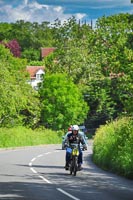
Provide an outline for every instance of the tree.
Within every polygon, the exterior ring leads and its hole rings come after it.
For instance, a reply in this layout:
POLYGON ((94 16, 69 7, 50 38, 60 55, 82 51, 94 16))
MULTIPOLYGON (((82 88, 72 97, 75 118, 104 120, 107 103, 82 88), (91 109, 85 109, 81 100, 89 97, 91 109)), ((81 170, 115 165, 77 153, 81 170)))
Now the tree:
POLYGON ((71 124, 75 124, 74 123, 78 124, 83 123, 86 117, 86 115, 88 111, 88 107, 86 103, 84 101, 81 93, 77 86, 72 82, 71 78, 64 74, 53 74, 49 75, 47 74, 44 79, 44 81, 40 88, 39 92, 40 94, 40 98, 42 111, 41 116, 41 122, 46 126, 48 126, 55 130, 68 128, 67 127, 71 124))
POLYGON ((6 47, 11 50, 9 51, 16 57, 20 57, 21 55, 21 48, 18 42, 16 42, 18 41, 14 39, 8 42, 3 42, 3 43, 5 46, 6 47))
POLYGON ((10 38, 11 31, 12 29, 12 25, 6 22, 1 22, 0 25, 0 41, 6 40, 10 40, 13 38, 10 38))
POLYGON ((89 51, 88 44, 91 39, 93 32, 91 28, 88 24, 84 24, 78 23, 74 17, 72 17, 62 24, 59 20, 56 20, 55 24, 54 25, 54 36, 56 47, 56 51, 53 52, 53 54, 48 56, 45 60, 46 67, 49 73, 53 73, 57 72, 61 73, 64 72, 70 76, 71 76, 75 84, 78 84, 87 80, 90 74, 90 69, 91 71, 93 70, 88 62, 88 56, 89 51))
POLYGON ((90 48, 88 59, 88 61, 93 68, 93 73, 89 74, 91 75, 88 79, 88 83, 86 83, 86 89, 85 93, 89 94, 87 100, 90 106, 90 111, 88 117, 88 123, 93 120, 93 124, 98 125, 104 123, 112 118, 114 119, 120 115, 132 115, 132 100, 133 93, 132 82, 132 71, 133 53, 131 45, 132 40, 132 36, 133 24, 131 19, 131 15, 125 14, 113 15, 115 16, 105 17, 99 18, 97 22, 95 31, 92 36, 89 44, 90 48))
POLYGON ((39 60, 40 58, 40 48, 43 47, 48 46, 52 46, 53 44, 53 39, 52 30, 49 26, 49 22, 42 22, 42 24, 38 24, 37 22, 32 23, 30 22, 26 22, 22 20, 12 23, 11 37, 16 38, 20 45, 22 49, 22 55, 21 53, 22 58, 26 58, 30 61, 39 60))
MULTIPOLYGON (((26 22, 22 20, 10 25, 0 23, 0 38, 9 41, 16 38, 22 48, 21 58, 26 58, 31 64, 36 63, 39 65, 43 62, 46 67, 46 74, 61 73, 66 73, 68 77, 71 77, 73 83, 77 85, 85 96, 85 100, 89 106, 90 110, 87 116, 88 120, 85 122, 98 128, 100 124, 106 123, 106 120, 113 119, 120 115, 132 115, 133 110, 132 106, 133 86, 132 88, 133 72, 133 29, 133 15, 127 14, 120 14, 107 17, 98 18, 95 29, 92 29, 88 24, 77 22, 74 16, 62 24, 60 20, 56 20, 52 27, 48 22, 43 22, 42 24, 26 22), (55 51, 39 63, 39 59, 40 47, 51 46, 57 47, 55 51)), ((20 69, 19 63, 11 64, 16 69, 20 69)))
POLYGON ((0 127, 5 126, 15 126, 19 124, 22 124, 27 125, 33 127, 38 121, 40 110, 39 103, 36 92, 32 90, 31 86, 27 84, 27 75, 25 71, 25 68, 26 64, 24 60, 17 58, 13 57, 8 48, 7 50, 3 45, 0 45, 0 78, 1 76, 0 83, 0 127))

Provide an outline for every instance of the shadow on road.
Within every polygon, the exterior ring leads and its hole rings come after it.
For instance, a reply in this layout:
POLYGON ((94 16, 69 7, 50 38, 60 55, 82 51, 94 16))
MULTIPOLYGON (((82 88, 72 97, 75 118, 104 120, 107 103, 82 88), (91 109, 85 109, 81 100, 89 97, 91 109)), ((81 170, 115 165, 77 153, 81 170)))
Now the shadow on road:
MULTIPOLYGON (((38 172, 35 174, 31 172, 31 175, 29 175, 30 167, 29 165, 17 164, 19 171, 24 168, 29 168, 28 173, 26 169, 26 174, 21 175, 2 174, 2 176, 10 176, 7 183, 0 180, 0 200, 51 200, 56 199, 57 196, 59 200, 65 199, 63 194, 58 191, 57 188, 60 188, 64 190, 69 192, 70 194, 77 191, 77 194, 80 194, 82 196, 78 199, 90 200, 94 199, 95 200, 107 200, 105 199, 112 200, 133 200, 133 181, 120 177, 109 172, 105 172, 105 171, 97 167, 92 161, 92 153, 88 151, 83 153, 84 161, 83 167, 84 167, 82 171, 77 172, 77 176, 71 176, 68 171, 65 171, 64 166, 58 165, 49 165, 46 163, 42 165, 32 164, 32 168, 38 172), (40 175, 51 182, 50 184, 39 178, 40 175), (22 181, 14 181, 18 178, 22 181)), ((67 200, 71 198, 66 197, 67 200)))
MULTIPOLYGON (((34 182, 36 183, 28 182, 0 182, 0 200, 35 200, 44 200, 46 199, 53 200, 53 185, 48 184, 44 184, 44 182, 40 183, 34 182)), ((55 190, 55 194, 57 192, 59 192, 55 190)))

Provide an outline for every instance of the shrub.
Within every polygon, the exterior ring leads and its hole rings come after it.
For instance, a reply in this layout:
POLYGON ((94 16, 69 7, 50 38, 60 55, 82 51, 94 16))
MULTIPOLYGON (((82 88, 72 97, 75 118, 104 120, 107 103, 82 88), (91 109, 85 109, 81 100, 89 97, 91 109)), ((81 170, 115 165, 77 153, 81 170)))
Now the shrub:
POLYGON ((29 146, 37 145, 48 144, 54 144, 61 143, 61 133, 55 132, 51 130, 46 129, 42 129, 34 130, 24 127, 18 126, 20 127, 8 128, 0 128, 0 148, 7 147, 12 147, 29 146))
POLYGON ((123 118, 107 124, 105 126, 101 126, 96 132, 94 139, 93 154, 93 158, 94 162, 103 168, 117 173, 132 179, 133 177, 133 122, 132 118, 123 118))

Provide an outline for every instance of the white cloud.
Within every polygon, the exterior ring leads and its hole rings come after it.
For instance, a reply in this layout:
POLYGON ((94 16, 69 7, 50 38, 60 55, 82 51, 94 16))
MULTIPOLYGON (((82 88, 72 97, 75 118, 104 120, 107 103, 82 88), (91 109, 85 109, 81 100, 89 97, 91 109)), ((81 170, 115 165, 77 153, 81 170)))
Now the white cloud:
POLYGON ((114 8, 118 7, 120 8, 128 6, 129 8, 129 13, 132 13, 131 9, 130 9, 133 4, 131 6, 130 0, 64 0, 56 0, 56 4, 58 1, 58 5, 54 6, 55 2, 55 0, 44 1, 42 0, 42 2, 50 2, 49 5, 38 3, 38 1, 41 2, 41 0, 9 0, 3 1, 5 0, 0 0, 0 21, 13 22, 15 22, 22 19, 26 21, 36 22, 40 23, 43 21, 48 21, 52 23, 58 18, 62 21, 65 21, 73 15, 75 16, 77 20, 81 20, 86 18, 89 22, 89 16, 90 18, 88 9, 89 11, 91 8, 91 12, 93 12, 93 18, 97 18, 102 11, 103 8, 107 10, 110 9, 110 12, 114 13, 113 12, 114 8), (88 10, 88 13, 85 13, 84 10, 88 10), (82 14, 81 11, 79 13, 79 9, 82 10, 82 14), (74 5, 74 1, 77 3, 74 5), (96 8, 98 12, 95 11, 96 8), (69 4, 72 3, 71 5, 69 4))
POLYGON ((83 19, 86 15, 86 14, 77 13, 75 16, 77 20, 79 20, 83 19))
MULTIPOLYGON (((0 15, 2 20, 0 21, 15 22, 18 20, 22 20, 41 23, 43 21, 48 21, 52 23, 58 18, 59 19, 62 21, 64 21, 71 17, 73 15, 71 14, 65 14, 64 12, 64 8, 61 6, 49 6, 44 4, 40 4, 36 1, 31 2, 27 0, 24 0, 23 3, 19 4, 17 7, 13 7, 13 5, 11 4, 7 4, 9 5, 2 4, 0 8, 0 15)), ((86 14, 81 14, 79 13, 75 15, 77 18, 78 19, 82 19, 85 15, 86 14)))
POLYGON ((44 4, 40 4, 36 2, 34 2, 28 5, 29 10, 30 12, 33 8, 34 12, 36 10, 44 9, 48 10, 49 8, 49 6, 44 4))
POLYGON ((57 6, 52 9, 55 10, 57 12, 62 12, 63 10, 64 9, 60 6, 57 6))

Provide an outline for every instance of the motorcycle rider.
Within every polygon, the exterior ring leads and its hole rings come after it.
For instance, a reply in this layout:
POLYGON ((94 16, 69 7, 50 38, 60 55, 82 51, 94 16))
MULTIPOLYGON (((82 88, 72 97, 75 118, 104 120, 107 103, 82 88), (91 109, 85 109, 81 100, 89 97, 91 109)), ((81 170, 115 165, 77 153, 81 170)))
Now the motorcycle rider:
POLYGON ((69 128, 68 126, 68 130, 69 132, 72 131, 72 124, 69 128))
MULTIPOLYGON (((80 147, 80 142, 83 145, 85 150, 87 150, 87 147, 83 137, 79 130, 79 126, 77 125, 73 125, 72 127, 72 131, 69 133, 68 134, 66 138, 66 141, 67 147, 71 147, 71 143, 75 143, 78 144, 79 151, 78 162, 78 169, 80 170, 82 169, 82 165, 81 167, 83 160, 83 154, 80 147)), ((69 148, 66 148, 66 162, 65 169, 68 170, 69 168, 70 159, 71 153, 69 152, 69 148)))

